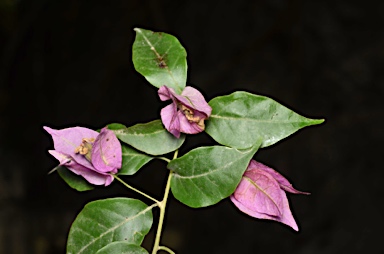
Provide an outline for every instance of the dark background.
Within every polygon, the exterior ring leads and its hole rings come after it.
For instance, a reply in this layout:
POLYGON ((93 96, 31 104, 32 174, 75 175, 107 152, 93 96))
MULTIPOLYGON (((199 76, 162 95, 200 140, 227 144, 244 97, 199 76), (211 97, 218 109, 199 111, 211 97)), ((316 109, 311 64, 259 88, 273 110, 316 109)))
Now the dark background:
MULTIPOLYGON (((289 195, 290 204, 301 231, 297 233, 282 224, 254 219, 239 212, 227 199, 212 207, 194 210, 182 205, 171 197, 162 243, 182 253, 384 253, 382 238, 384 204, 382 182, 384 63, 384 1, 239 0, 235 1, 157 1, 45 1, 1 0, 0 5, 0 206, 0 253, 39 253, 65 253, 65 242, 72 220, 87 202, 106 197, 122 196, 137 197, 117 183, 107 188, 99 188, 91 192, 79 193, 67 187, 57 174, 46 175, 58 162, 46 152, 52 148, 51 138, 41 129, 43 125, 58 128, 80 125, 96 129, 114 121, 130 125, 157 119, 162 106, 153 87, 132 68, 131 49, 135 34, 132 28, 137 27, 170 33, 178 37, 188 52, 188 82, 203 92, 207 100, 239 90, 270 96, 305 116, 326 119, 326 124, 304 129, 279 144, 258 152, 256 158, 287 176, 298 189, 312 192, 311 196, 289 195)), ((163 162, 155 161, 127 181, 160 199, 165 182, 166 171, 163 162)), ((200 144, 214 144, 206 134, 190 137, 182 153, 200 144)), ((143 244, 150 251, 154 233, 153 229, 143 244)))

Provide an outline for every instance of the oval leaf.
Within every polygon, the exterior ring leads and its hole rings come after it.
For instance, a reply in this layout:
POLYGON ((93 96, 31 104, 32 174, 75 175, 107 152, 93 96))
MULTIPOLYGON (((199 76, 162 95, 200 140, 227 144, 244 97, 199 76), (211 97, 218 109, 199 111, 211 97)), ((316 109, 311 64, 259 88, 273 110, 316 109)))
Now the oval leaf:
POLYGON ((72 188, 78 191, 85 191, 94 189, 94 186, 87 182, 84 178, 80 176, 75 174, 69 170, 65 167, 64 166, 60 166, 57 170, 61 178, 72 188))
POLYGON ((233 193, 240 181, 252 157, 256 152, 261 142, 253 147, 242 151, 232 148, 220 146, 202 147, 192 150, 183 156, 172 161, 168 164, 168 168, 174 171, 171 181, 171 190, 176 199, 193 208, 204 207, 215 204, 221 200, 228 197, 233 193))
POLYGON ((153 159, 153 157, 143 154, 132 148, 126 145, 122 145, 122 166, 118 173, 120 175, 132 175, 136 173, 140 168, 153 159))
POLYGON ((93 254, 105 246, 116 241, 125 241, 133 244, 140 245, 144 237, 148 232, 152 225, 152 216, 151 207, 138 200, 126 198, 113 198, 111 199, 99 200, 88 203, 78 215, 73 223, 68 236, 67 249, 67 254, 93 254))
POLYGON ((128 128, 124 129, 120 129, 114 130, 117 137, 122 141, 126 143, 139 150, 151 155, 162 155, 174 151, 180 147, 183 143, 185 139, 185 135, 181 135, 180 138, 176 138, 165 129, 160 120, 156 120, 151 122, 143 124, 137 124, 128 128))
POLYGON ((135 69, 146 78, 148 82, 154 86, 159 88, 164 85, 173 88, 179 95, 186 85, 187 71, 186 51, 180 43, 176 37, 165 33, 146 30, 139 28, 135 28, 136 34, 136 38, 133 44, 132 58, 135 69))
POLYGON ((137 245, 131 244, 124 241, 119 241, 121 242, 114 242, 110 244, 99 250, 96 254, 148 254, 148 252, 143 248, 137 245))
POLYGON ((267 97, 252 94, 245 92, 235 92, 229 95, 217 97, 211 100, 209 104, 212 108, 212 113, 207 123, 206 132, 220 144, 241 149, 249 147, 259 139, 263 139, 261 147, 267 147, 287 137, 302 128, 308 126, 322 123, 324 119, 311 119, 303 117, 273 100, 267 97))

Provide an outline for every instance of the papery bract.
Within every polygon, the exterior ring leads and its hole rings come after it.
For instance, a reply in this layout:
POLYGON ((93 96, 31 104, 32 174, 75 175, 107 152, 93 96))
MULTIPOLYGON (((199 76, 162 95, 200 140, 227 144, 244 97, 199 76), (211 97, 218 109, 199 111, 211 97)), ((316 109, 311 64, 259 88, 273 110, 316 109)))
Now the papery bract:
POLYGON ((54 156, 60 162, 60 166, 64 166, 74 173, 83 177, 92 184, 97 185, 103 185, 107 186, 113 181, 113 177, 111 174, 117 173, 118 169, 121 168, 122 158, 121 146, 114 133, 106 128, 103 128, 100 133, 83 127, 75 127, 58 130, 52 129, 48 127, 42 127, 52 136, 55 150, 49 150, 50 154, 54 156))
POLYGON ((159 96, 162 101, 165 101, 171 99, 173 103, 161 109, 161 119, 166 129, 176 137, 179 138, 181 133, 194 134, 201 132, 205 129, 204 120, 210 116, 212 109, 205 100, 202 94, 194 88, 187 86, 179 96, 173 89, 163 85, 158 91, 159 96))
POLYGON ((233 194, 230 198, 233 203, 243 212, 255 218, 274 220, 286 224, 298 232, 298 227, 294 219, 290 210, 288 200, 285 191, 298 194, 310 194, 308 193, 299 191, 293 188, 286 178, 274 170, 256 161, 252 160, 249 165, 240 183, 233 194))
POLYGON ((117 173, 117 169, 121 168, 122 162, 122 149, 120 143, 117 138, 113 131, 106 128, 103 128, 93 144, 92 154, 91 156, 93 165, 98 171, 103 172, 117 173))
POLYGON ((271 175, 278 183, 282 189, 291 193, 298 194, 309 194, 311 193, 299 191, 293 188, 291 183, 283 176, 279 173, 273 169, 265 165, 254 160, 251 160, 250 164, 248 167, 248 169, 253 168, 258 168, 263 171, 271 175))

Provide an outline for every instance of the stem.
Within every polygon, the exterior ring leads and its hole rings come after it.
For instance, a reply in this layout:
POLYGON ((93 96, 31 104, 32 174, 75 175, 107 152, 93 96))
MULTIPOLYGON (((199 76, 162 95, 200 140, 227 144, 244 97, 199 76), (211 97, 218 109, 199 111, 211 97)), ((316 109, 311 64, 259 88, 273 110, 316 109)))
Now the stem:
MULTIPOLYGON (((173 173, 171 170, 168 176, 167 183, 165 189, 163 200, 159 203, 160 214, 159 219, 157 231, 154 246, 152 252, 152 254, 156 254, 158 250, 162 249, 167 251, 172 254, 173 252, 168 248, 164 246, 159 246, 164 219, 167 201, 169 193, 171 180, 172 178, 173 173)), ((178 154, 178 150, 176 150, 174 154, 173 160, 174 159, 176 159, 178 154)))
POLYGON ((131 186, 126 183, 116 175, 113 175, 113 177, 123 184, 123 185, 132 190, 136 192, 153 201, 158 204, 159 208, 161 204, 161 202, 139 190, 131 186))
POLYGON ((172 251, 172 250, 165 246, 159 246, 158 250, 164 250, 171 254, 175 254, 176 253, 172 251))
POLYGON ((165 157, 155 157, 155 158, 163 160, 167 162, 168 164, 171 160, 165 157))
POLYGON ((172 177, 173 172, 170 172, 168 178, 165 190, 164 197, 162 201, 159 205, 160 213, 157 231, 154 245, 153 249, 152 254, 156 254, 159 249, 159 246, 162 229, 163 224, 164 220, 166 204, 170 188, 170 181, 172 177))

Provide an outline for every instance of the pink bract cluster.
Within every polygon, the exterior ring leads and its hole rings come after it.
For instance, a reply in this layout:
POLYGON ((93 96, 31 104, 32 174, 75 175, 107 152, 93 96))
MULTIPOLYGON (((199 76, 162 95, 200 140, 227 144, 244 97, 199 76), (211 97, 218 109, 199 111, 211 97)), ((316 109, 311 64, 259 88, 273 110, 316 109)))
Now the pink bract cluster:
POLYGON ((252 159, 240 183, 234 193, 230 198, 233 203, 243 212, 255 218, 274 220, 286 224, 298 232, 298 227, 294 219, 290 210, 288 200, 285 191, 297 194, 310 194, 308 193, 299 191, 293 188, 289 181, 276 171, 252 159))
POLYGON ((212 109, 205 100, 202 94, 194 88, 188 86, 182 91, 181 95, 176 94, 174 89, 162 85, 158 91, 159 96, 162 101, 172 100, 172 104, 165 107, 161 110, 161 119, 166 129, 176 137, 179 138, 181 133, 191 134, 195 134, 203 131, 205 128, 204 120, 210 116, 212 109))
POLYGON ((113 131, 103 128, 100 133, 90 129, 82 127, 75 127, 57 130, 47 127, 43 127, 52 137, 55 150, 50 150, 49 153, 55 157, 60 162, 59 166, 64 166, 74 173, 83 177, 90 183, 96 185, 110 185, 113 180, 113 174, 116 174, 121 167, 122 163, 122 156, 121 145, 113 131))

